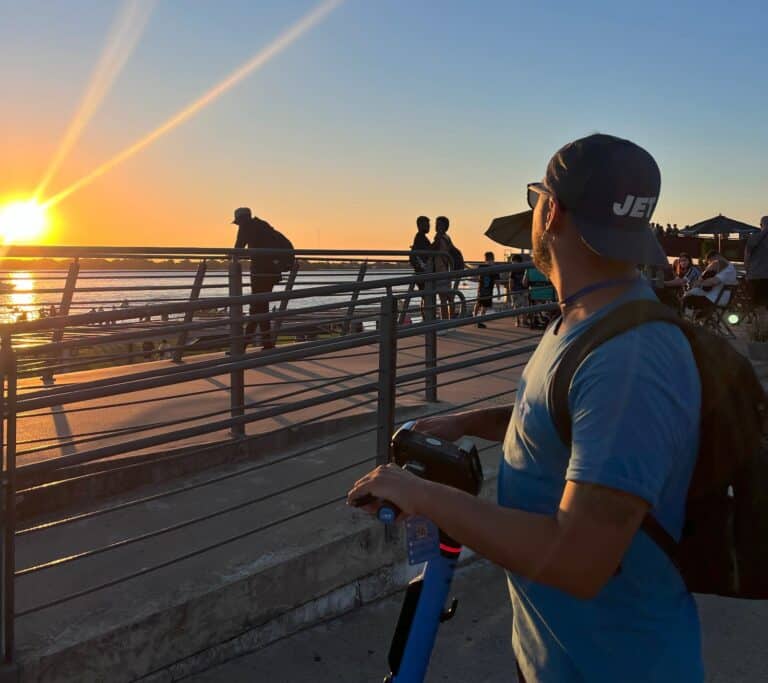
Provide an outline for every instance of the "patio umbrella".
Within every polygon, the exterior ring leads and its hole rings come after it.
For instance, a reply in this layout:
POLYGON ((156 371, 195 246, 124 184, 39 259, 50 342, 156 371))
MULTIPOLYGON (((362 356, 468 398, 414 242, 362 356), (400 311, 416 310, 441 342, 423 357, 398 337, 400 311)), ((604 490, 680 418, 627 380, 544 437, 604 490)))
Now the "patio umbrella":
POLYGON ((699 222, 685 229, 681 234, 688 235, 727 235, 732 233, 743 234, 749 234, 759 232, 759 228, 730 218, 721 214, 719 215, 699 222))
POLYGON ((530 250, 532 246, 531 232, 532 228, 532 219, 533 211, 530 210, 508 216, 495 218, 491 223, 485 234, 488 237, 492 240, 503 245, 520 249, 525 249, 530 250))

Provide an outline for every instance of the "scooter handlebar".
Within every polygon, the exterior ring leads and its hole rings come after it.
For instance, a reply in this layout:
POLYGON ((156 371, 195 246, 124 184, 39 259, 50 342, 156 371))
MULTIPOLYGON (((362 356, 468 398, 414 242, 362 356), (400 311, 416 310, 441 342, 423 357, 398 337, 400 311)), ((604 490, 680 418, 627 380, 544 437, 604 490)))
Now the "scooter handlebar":
POLYGON ((366 494, 350 501, 350 504, 355 507, 361 507, 377 503, 379 504, 376 515, 379 520, 385 523, 393 523, 401 511, 399 507, 389 501, 383 500, 376 497, 371 494, 366 494))

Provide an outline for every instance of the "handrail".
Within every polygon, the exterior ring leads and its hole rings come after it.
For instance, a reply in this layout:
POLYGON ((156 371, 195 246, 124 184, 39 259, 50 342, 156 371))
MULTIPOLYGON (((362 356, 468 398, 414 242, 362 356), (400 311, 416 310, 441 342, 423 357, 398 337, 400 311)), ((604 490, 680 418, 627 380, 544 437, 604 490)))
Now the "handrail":
MULTIPOLYGON (((222 307, 232 304, 241 305, 263 301, 280 301, 285 298, 303 298, 380 289, 388 287, 406 286, 413 281, 437 281, 448 278, 452 279, 478 275, 476 269, 468 269, 434 273, 428 273, 392 278, 380 278, 375 280, 295 289, 290 292, 274 292, 246 295, 239 297, 213 297, 190 302, 150 305, 108 311, 62 316, 0 324, 0 335, 54 329, 72 324, 87 324, 118 320, 128 320, 140 316, 168 314, 222 307)), ((530 267, 525 264, 500 264, 496 266, 489 266, 487 272, 494 273, 512 272, 530 267)))
POLYGON ((299 257, 304 256, 398 256, 407 257, 412 254, 432 256, 446 253, 433 250, 416 250, 314 249, 245 248, 241 249, 218 247, 155 247, 101 246, 42 246, 12 245, 5 248, 1 259, 45 257, 49 257, 117 256, 122 254, 128 256, 176 256, 183 255, 198 256, 214 255, 228 258, 232 256, 246 258, 252 255, 282 253, 292 253, 299 257))
MULTIPOLYGON (((145 305, 0 324, 4 368, 0 369, 0 386, 6 437, 4 467, 14 466, 20 489, 43 491, 51 481, 67 482, 96 471, 105 477, 157 457, 184 458, 210 448, 210 435, 224 432, 227 448, 241 448, 247 425, 266 425, 266 434, 290 428, 378 407, 376 425, 355 432, 376 435, 381 460, 394 424, 396 400, 422 392, 427 403, 437 400, 437 388, 493 374, 499 365, 519 369, 538 342, 533 334, 438 356, 437 332, 475 324, 475 317, 435 320, 436 297, 472 300, 459 291, 455 281, 480 275, 476 267, 442 273, 412 273, 410 268, 376 271, 376 279, 364 279, 365 266, 358 271, 358 280, 302 287, 299 280, 287 291, 242 294, 241 259, 269 250, 198 250, 197 274, 188 301, 155 301, 145 305), (216 352, 177 363, 155 364, 98 375, 72 375, 70 384, 44 386, 27 383, 19 394, 14 377, 88 363, 84 353, 63 361, 64 352, 87 346, 115 343, 118 347, 159 335, 169 337, 194 330, 211 338, 224 332, 216 352), (215 378, 216 393, 205 407, 185 403, 179 412, 156 412, 159 418, 115 425, 105 418, 98 426, 47 438, 48 431, 30 432, 36 423, 26 421, 21 442, 16 439, 16 416, 52 407, 66 419, 71 404, 106 408, 99 398, 122 397, 107 407, 123 411, 128 394, 166 387, 162 394, 169 403, 195 394, 201 386, 183 383, 215 378), (332 369, 333 377, 292 387, 290 391, 243 392, 265 375, 252 372, 260 368, 277 377, 285 376, 280 370, 308 362, 355 357, 355 372, 332 369), (267 319, 281 322, 282 340, 297 340, 266 351, 244 351, 247 326, 267 319), (213 253, 227 255, 228 271, 217 274, 227 295, 202 298, 206 268, 201 265, 213 253), (309 325, 340 324, 340 328, 326 338, 300 342, 297 332, 309 325), (399 325, 400 311, 409 312, 410 298, 422 298, 423 321, 399 325), (202 310, 227 309, 227 313, 204 320, 193 317, 202 310), (403 340, 407 355, 398 360, 396 349, 403 340), (268 311, 270 302, 280 302, 280 310, 268 311), (161 317, 161 322, 144 323, 147 316, 161 317), (285 426, 281 420, 290 414, 298 416, 285 426), (448 289, 436 287, 441 280, 450 282, 448 289), (485 364, 479 371, 461 372, 485 364), (45 335, 53 330, 55 342, 45 335), (420 292, 415 284, 427 284, 420 292)), ((195 525, 276 495, 256 490, 253 499, 218 510, 198 510, 194 516, 140 532, 130 530, 106 543, 95 536, 92 547, 65 550, 54 547, 28 567, 15 567, 12 546, 51 526, 45 523, 17 534, 13 514, 8 514, 5 535, 7 548, 2 577, 8 591, 32 574, 105 553, 195 525)), ((137 570, 127 567, 116 579, 85 571, 83 582, 68 594, 54 594, 41 603, 2 606, 9 662, 13 656, 14 620, 180 562, 278 523, 268 522, 237 536, 209 538, 202 548, 137 570)), ((484 321, 558 310, 555 302, 485 313, 484 321)), ((6 504, 12 513, 19 499, 16 479, 5 470, 6 504)), ((527 269, 530 264, 497 263, 482 272, 504 274, 527 269)), ((120 253, 166 256, 176 249, 121 248, 120 253)), ((347 464, 312 476, 317 482, 357 466, 347 464)), ((305 446, 298 452, 258 464, 262 468, 323 446, 305 446)), ((463 406, 477 405, 516 391, 510 386, 506 391, 465 402, 463 406)), ((109 253, 110 247, 76 248, 80 256, 109 253)), ((290 514, 292 519, 327 505, 328 501, 290 514)), ((335 256, 362 254, 348 250, 326 250, 322 253, 335 256)), ((97 511, 100 516, 125 508, 126 502, 97 511)), ((310 482, 290 480, 281 490, 292 490, 310 482)), ((375 252, 380 256, 406 256, 413 252, 375 252)), ((33 252, 12 247, 13 258, 33 252)), ((142 351, 130 351, 121 357, 140 356, 142 351)), ((162 288, 147 286, 148 297, 162 288)), ((178 487, 157 496, 176 495, 178 487)), ((73 283, 63 294, 76 292, 73 283)))

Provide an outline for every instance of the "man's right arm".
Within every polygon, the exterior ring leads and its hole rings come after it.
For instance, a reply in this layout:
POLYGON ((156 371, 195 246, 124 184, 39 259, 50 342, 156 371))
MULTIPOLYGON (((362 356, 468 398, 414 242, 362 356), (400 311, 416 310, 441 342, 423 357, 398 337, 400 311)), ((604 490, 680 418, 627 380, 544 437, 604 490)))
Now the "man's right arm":
POLYGON ((472 436, 486 440, 500 442, 504 440, 514 407, 514 403, 509 405, 491 408, 484 408, 448 415, 422 418, 416 421, 414 429, 420 432, 440 437, 450 441, 454 441, 464 436, 472 436))
POLYGON ((247 240, 245 235, 243 226, 240 226, 238 229, 236 240, 234 247, 236 249, 240 249, 245 248, 247 240))

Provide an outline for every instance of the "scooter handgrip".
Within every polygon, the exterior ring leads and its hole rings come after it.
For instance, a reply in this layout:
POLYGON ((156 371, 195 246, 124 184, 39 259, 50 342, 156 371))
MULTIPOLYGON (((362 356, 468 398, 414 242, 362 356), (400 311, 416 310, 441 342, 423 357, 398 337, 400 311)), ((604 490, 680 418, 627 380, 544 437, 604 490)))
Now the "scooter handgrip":
POLYGON ((389 501, 384 500, 376 513, 379 520, 387 524, 392 523, 396 520, 401 511, 398 506, 395 505, 389 501))
POLYGON ((400 509, 392 503, 385 500, 381 500, 370 494, 366 494, 350 501, 350 505, 357 507, 361 507, 380 502, 380 506, 377 510, 377 518, 384 523, 390 523, 394 521, 400 513, 400 509))

